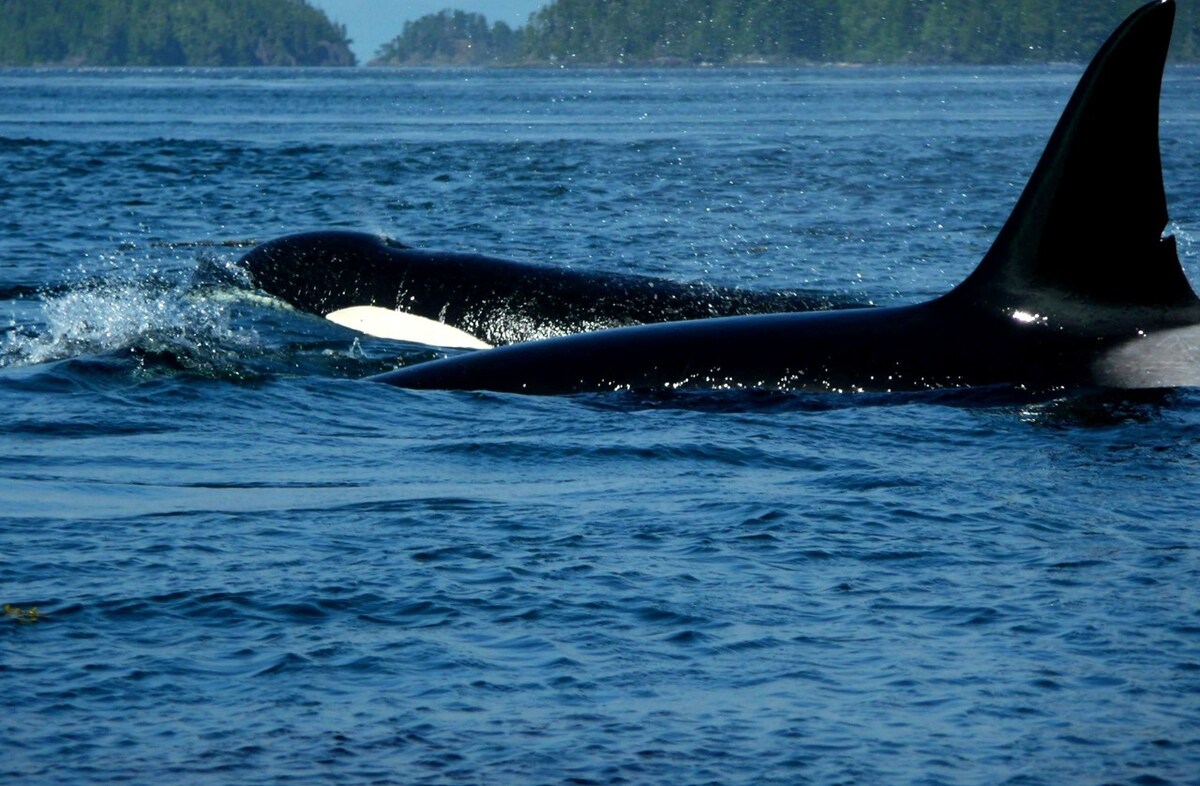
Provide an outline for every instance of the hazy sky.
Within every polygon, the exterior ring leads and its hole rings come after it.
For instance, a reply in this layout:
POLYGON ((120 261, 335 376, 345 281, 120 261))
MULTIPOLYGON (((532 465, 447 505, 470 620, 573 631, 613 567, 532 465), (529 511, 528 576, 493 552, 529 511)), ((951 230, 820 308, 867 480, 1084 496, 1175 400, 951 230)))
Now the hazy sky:
POLYGON ((482 14, 491 22, 504 21, 515 27, 524 25, 531 13, 545 5, 551 0, 309 0, 310 4, 323 10, 334 21, 345 25, 352 40, 352 47, 360 62, 364 64, 373 57, 379 46, 395 37, 401 32, 404 22, 449 8, 482 14))

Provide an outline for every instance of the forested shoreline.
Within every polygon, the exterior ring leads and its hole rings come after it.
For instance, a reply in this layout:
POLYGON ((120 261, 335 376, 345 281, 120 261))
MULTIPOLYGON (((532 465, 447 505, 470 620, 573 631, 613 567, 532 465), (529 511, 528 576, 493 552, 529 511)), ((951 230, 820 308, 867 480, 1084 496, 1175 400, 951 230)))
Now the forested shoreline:
POLYGON ((345 30, 303 0, 0 0, 0 65, 85 66, 338 66, 356 64, 345 30))
MULTIPOLYGON (((568 64, 593 65, 801 64, 806 63, 897 64, 999 64, 1082 61, 1089 58, 1106 36, 1143 0, 1010 0, 801 0, 557 0, 532 15, 527 26, 513 30, 502 23, 491 25, 480 14, 446 11, 409 22, 399 36, 380 50, 374 63, 386 65, 443 64, 471 65, 568 64)), ((1177 61, 1200 60, 1200 11, 1185 3, 1181 5, 1171 56, 1177 61)))
MULTIPOLYGON (((430 65, 510 66, 525 65, 728 65, 834 63, 861 64, 996 64, 1085 61, 1117 23, 1143 0, 1013 0, 1005 3, 981 0, 554 0, 532 15, 525 26, 516 28, 475 13, 447 10, 407 22, 397 36, 378 50, 371 64, 399 66, 430 65)), ((347 31, 305 0, 0 0, 0 65, 81 66, 354 66, 347 31)), ((1171 57, 1177 62, 1200 61, 1200 8, 1181 2, 1171 57)))

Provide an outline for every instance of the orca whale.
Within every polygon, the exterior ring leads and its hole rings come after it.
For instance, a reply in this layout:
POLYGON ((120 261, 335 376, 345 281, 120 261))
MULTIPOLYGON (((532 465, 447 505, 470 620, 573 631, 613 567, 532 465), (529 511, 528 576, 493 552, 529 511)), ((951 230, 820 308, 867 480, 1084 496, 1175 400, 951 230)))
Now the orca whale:
POLYGON ((684 387, 797 389, 827 391, 896 391, 1002 385, 1043 390, 1085 387, 1149 388, 1200 384, 1200 303, 1182 271, 1173 237, 1163 237, 1168 218, 1158 142, 1158 100, 1175 14, 1175 0, 1155 0, 1134 12, 1106 41, 1084 73, 1014 209, 978 267, 958 287, 932 301, 897 307, 728 317, 619 328, 492 349, 409 366, 371 379, 407 388, 472 389, 538 394, 684 387))
POLYGON ((810 291, 756 291, 628 274, 587 272, 468 254, 414 249, 390 239, 348 231, 320 231, 287 236, 256 246, 237 263, 249 272, 253 285, 301 310, 324 316, 337 323, 380 337, 410 340, 442 347, 483 348, 627 325, 708 318, 740 314, 787 312, 862 306, 864 302, 810 291))

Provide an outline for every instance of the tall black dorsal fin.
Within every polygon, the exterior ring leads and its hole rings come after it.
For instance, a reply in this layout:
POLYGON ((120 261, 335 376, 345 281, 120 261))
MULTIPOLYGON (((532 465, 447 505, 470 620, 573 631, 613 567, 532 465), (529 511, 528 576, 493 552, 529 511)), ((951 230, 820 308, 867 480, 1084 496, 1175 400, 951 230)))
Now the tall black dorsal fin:
POLYGON ((1162 78, 1175 15, 1175 0, 1156 0, 1138 9, 1109 37, 1084 73, 1016 206, 981 264, 951 295, 994 307, 1031 307, 1053 312, 1055 303, 1082 303, 1120 307, 1185 305, 1197 300, 1179 263, 1173 238, 1161 237, 1168 218, 1158 139, 1158 112, 1162 78))

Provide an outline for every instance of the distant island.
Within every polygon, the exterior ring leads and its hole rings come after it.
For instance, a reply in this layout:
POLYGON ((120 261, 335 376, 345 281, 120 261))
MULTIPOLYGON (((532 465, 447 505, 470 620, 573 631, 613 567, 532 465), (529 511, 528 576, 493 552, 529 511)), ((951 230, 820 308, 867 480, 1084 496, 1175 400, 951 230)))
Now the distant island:
POLYGON ((381 47, 371 65, 401 66, 418 65, 512 65, 526 61, 525 28, 515 30, 502 21, 490 26, 483 15, 454 10, 447 10, 405 23, 401 34, 381 47))
MULTIPOLYGON (((599 0, 556 0, 531 16, 527 26, 515 30, 502 23, 490 25, 482 15, 447 10, 407 23, 398 38, 381 47, 372 65, 653 65, 850 63, 857 64, 997 64, 1086 61, 1116 24, 1144 0, 1089 0, 1085 2, 1058 2, 1054 0, 955 0, 941 3, 928 0, 599 0)), ((1181 4, 1171 56, 1177 61, 1200 60, 1200 10, 1185 2, 1181 4)))
POLYGON ((180 3, 163 0, 0 0, 0 65, 101 66, 345 66, 357 64, 344 27, 333 24, 324 14, 303 0, 189 0, 180 3))
MULTIPOLYGON (((407 22, 397 36, 379 49, 371 64, 391 66, 652 65, 781 65, 823 63, 870 64, 997 64, 1081 61, 1088 59, 1112 28, 1143 0, 791 0, 554 0, 531 16, 524 28, 489 22, 481 15, 450 9, 407 22)), ((0 0, 0 66, 355 66, 346 29, 304 0, 0 0)), ((1200 3, 1181 3, 1171 56, 1176 61, 1200 61, 1200 3)))

